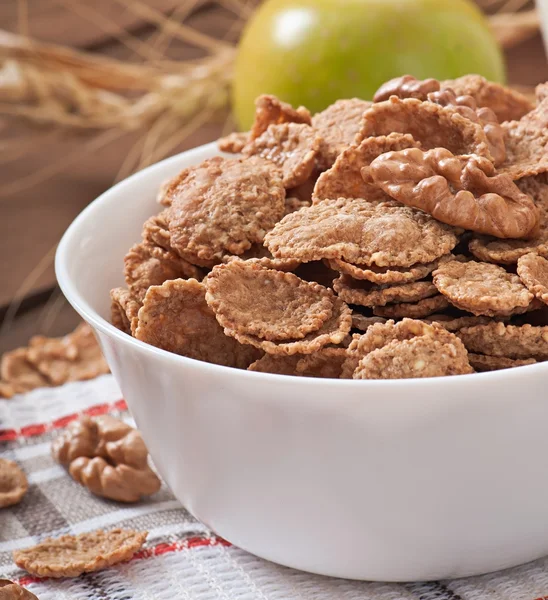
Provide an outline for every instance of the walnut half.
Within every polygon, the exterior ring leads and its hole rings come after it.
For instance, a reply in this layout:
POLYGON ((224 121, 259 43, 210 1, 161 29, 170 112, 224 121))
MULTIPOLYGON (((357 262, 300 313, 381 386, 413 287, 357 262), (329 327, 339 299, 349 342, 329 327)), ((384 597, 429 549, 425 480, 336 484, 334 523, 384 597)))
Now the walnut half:
POLYGON ((463 95, 459 96, 450 88, 446 88, 442 90, 428 94, 428 100, 435 103, 452 109, 466 118, 481 125, 484 131, 492 158, 496 167, 500 165, 506 160, 506 150, 504 136, 504 131, 500 125, 495 113, 488 107, 478 107, 474 98, 468 95, 463 95))
POLYGON ((457 157, 442 147, 424 152, 416 147, 405 150, 385 153, 374 160, 361 176, 370 179, 391 197, 409 206, 425 211, 441 222, 501 238, 524 238, 535 233, 539 220, 539 214, 531 197, 521 192, 507 174, 496 174, 492 162, 480 156, 465 156, 457 157))
POLYGON ((152 495, 160 489, 161 482, 148 464, 148 452, 139 432, 120 420, 108 415, 94 417, 85 416, 71 423, 67 428, 52 444, 52 453, 56 461, 68 468, 71 475, 77 482, 85 486, 94 494, 122 502, 136 502, 143 496, 152 495))

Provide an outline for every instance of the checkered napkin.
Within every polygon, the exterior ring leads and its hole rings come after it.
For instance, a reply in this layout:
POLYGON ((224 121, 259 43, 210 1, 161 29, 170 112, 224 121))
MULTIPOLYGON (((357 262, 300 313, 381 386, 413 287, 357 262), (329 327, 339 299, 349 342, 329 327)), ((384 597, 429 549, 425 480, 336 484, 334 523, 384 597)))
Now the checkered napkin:
POLYGON ((112 377, 108 375, 89 382, 71 383, 59 388, 40 389, 7 401, 0 400, 0 456, 17 461, 27 474, 31 486, 21 503, 13 507, 0 510, 0 577, 16 580, 43 600, 174 600, 459 600, 548 600, 548 558, 500 573, 468 579, 403 585, 356 582, 314 576, 268 563, 230 545, 193 518, 177 501, 165 486, 147 501, 128 506, 92 496, 85 488, 75 483, 50 457, 50 441, 80 413, 95 415, 108 413, 131 422, 126 406, 112 377), (112 527, 123 527, 149 531, 146 547, 127 563, 74 579, 42 580, 29 576, 13 564, 11 550, 29 546, 46 537, 112 527))

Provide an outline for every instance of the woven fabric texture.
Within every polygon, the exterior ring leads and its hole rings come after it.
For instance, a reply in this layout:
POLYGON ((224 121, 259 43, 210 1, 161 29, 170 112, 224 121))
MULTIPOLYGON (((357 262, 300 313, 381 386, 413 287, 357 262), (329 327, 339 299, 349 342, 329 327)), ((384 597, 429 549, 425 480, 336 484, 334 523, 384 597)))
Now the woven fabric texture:
POLYGON ((80 414, 111 414, 132 422, 126 406, 111 375, 90 381, 69 384, 62 387, 36 390, 8 401, 0 401, 0 456, 17 461, 28 475, 29 491, 19 505, 0 510, 0 577, 18 581, 43 600, 343 600, 548 600, 548 558, 503 572, 468 579, 411 584, 386 584, 348 581, 306 574, 263 561, 229 544, 193 518, 177 501, 166 486, 148 500, 129 506, 95 497, 77 483, 50 457, 50 443, 63 427, 80 414), (124 527, 150 531, 145 548, 130 561, 99 572, 63 580, 40 580, 29 576, 14 565, 11 554, 13 550, 29 546, 46 537, 116 527, 124 527))

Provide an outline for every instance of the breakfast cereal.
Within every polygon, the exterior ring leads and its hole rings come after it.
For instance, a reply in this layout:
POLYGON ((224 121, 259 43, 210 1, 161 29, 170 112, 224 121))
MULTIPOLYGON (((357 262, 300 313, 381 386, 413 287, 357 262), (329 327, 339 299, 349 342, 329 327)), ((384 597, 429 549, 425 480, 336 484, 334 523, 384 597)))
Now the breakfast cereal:
POLYGON ((459 338, 436 324, 428 324, 405 317, 402 321, 396 323, 392 320, 382 323, 371 325, 363 336, 355 336, 348 348, 347 359, 343 366, 342 378, 377 379, 383 368, 389 370, 390 378, 423 377, 425 373, 436 373, 428 376, 434 376, 471 373, 466 350, 459 338), (405 341, 413 343, 401 346, 407 365, 401 363, 395 351, 405 341), (416 357, 420 364, 413 364, 414 349, 418 350, 416 357), (435 351, 434 347, 440 355, 439 366, 435 351))
POLYGON ((483 372, 499 370, 534 364, 538 361, 534 359, 513 359, 505 357, 484 355, 480 354, 470 353, 468 355, 471 366, 478 372, 483 372))
POLYGON ((129 290, 136 299, 141 303, 149 286, 158 285, 169 279, 182 278, 194 278, 199 280, 204 276, 198 268, 176 254, 173 250, 169 250, 143 242, 133 246, 124 259, 124 270, 125 280, 129 290))
POLYGON ((548 260, 545 258, 534 253, 530 253, 520 258, 517 264, 517 273, 521 280, 534 296, 540 300, 545 304, 548 304, 548 260))
POLYGON ((500 168, 502 173, 507 173, 515 180, 523 177, 541 174, 548 171, 548 156, 545 151, 548 143, 548 136, 546 132, 548 124, 548 99, 544 99, 531 111, 526 114, 518 121, 510 121, 504 123, 507 158, 500 168))
POLYGON ((366 332, 368 328, 377 323, 385 323, 386 319, 381 317, 371 316, 366 316, 362 314, 357 312, 352 312, 352 329, 356 329, 362 332, 366 332))
POLYGON ((361 280, 356 280, 347 275, 343 274, 333 282, 333 288, 339 297, 349 304, 370 307, 384 306, 390 303, 413 303, 438 294, 438 290, 431 281, 422 281, 405 283, 385 286, 378 286, 367 281, 361 280))
POLYGON ((409 340, 394 340, 381 348, 371 352, 361 359, 353 375, 353 379, 391 379, 437 377, 472 373, 473 369, 470 365, 466 351, 457 351, 455 344, 443 343, 429 336, 417 336, 409 340))
POLYGON ((215 156, 185 170, 162 185, 159 197, 163 210, 145 222, 139 252, 132 248, 127 288, 112 291, 113 322, 125 332, 155 346, 191 358, 253 371, 311 377, 400 378, 453 375, 517 366, 548 358, 548 308, 548 283, 543 261, 548 258, 548 147, 544 130, 548 112, 545 85, 537 88, 537 108, 522 95, 474 74, 449 81, 419 80, 407 75, 381 85, 373 101, 343 98, 312 117, 304 107, 295 108, 270 94, 258 97, 252 130, 228 136, 218 143, 221 150, 242 155, 228 159, 215 156), (168 256, 186 261, 178 272, 154 263, 168 256), (382 331, 390 333, 382 344, 365 352, 361 347, 382 331), (476 356, 470 362, 466 347, 476 356))
POLYGON ((257 156, 265 159, 279 166, 282 172, 283 183, 286 188, 293 188, 306 182, 312 174, 321 149, 322 140, 313 128, 306 124, 284 123, 279 125, 270 125, 265 132, 247 144, 243 150, 244 156, 257 156))
POLYGON ((16 462, 8 459, 0 458, 0 508, 11 506, 20 502, 28 489, 28 481, 24 473, 16 462))
POLYGON ((492 321, 488 324, 462 328, 457 333, 469 351, 475 353, 515 359, 526 359, 533 358, 539 360, 548 360, 548 326, 534 326, 529 324, 515 325, 492 321))
POLYGON ((491 319, 487 317, 475 316, 458 316, 443 314, 433 314, 423 319, 426 323, 432 323, 434 322, 443 327, 448 331, 455 332, 465 327, 468 327, 490 323, 491 319))
POLYGON ((334 103, 312 117, 312 125, 319 133, 323 141, 322 155, 320 162, 321 169, 327 169, 334 163, 338 155, 345 149, 352 145, 359 130, 364 112, 371 106, 371 102, 366 101, 356 98, 338 100, 334 103))
POLYGON ((381 285, 392 285, 413 282, 427 277, 438 265, 441 261, 453 256, 448 254, 433 262, 422 264, 415 264, 408 267, 378 267, 374 265, 368 266, 352 264, 340 259, 330 259, 327 261, 332 269, 346 275, 348 275, 354 279, 365 280, 381 285))
POLYGON ((111 322, 119 329, 129 334, 133 335, 137 327, 138 319, 138 312, 142 304, 132 294, 128 289, 122 288, 115 288, 110 291, 111 303, 111 322))
POLYGON ((151 217, 143 224, 142 237, 144 243, 149 246, 156 246, 167 250, 171 250, 170 236, 168 227, 167 216, 168 211, 166 209, 160 213, 151 217))
POLYGON ((242 342, 262 349, 271 354, 310 354, 329 344, 340 344, 351 328, 351 310, 332 291, 317 284, 310 284, 292 274, 261 268, 256 265, 249 265, 245 262, 234 261, 228 264, 215 267, 206 279, 206 300, 219 322, 224 328, 224 333, 242 342), (285 309, 287 299, 291 304, 291 310, 285 309))
POLYGON ((284 258, 295 257, 305 262, 323 259, 343 259, 351 263, 373 265, 381 267, 406 267, 419 263, 430 262, 448 253, 456 246, 458 239, 452 228, 442 224, 422 212, 403 206, 370 203, 361 199, 342 199, 326 200, 286 216, 265 236, 265 244, 274 256, 284 258))
POLYGON ((171 205, 167 215, 171 248, 193 265, 211 267, 226 254, 241 254, 255 243, 262 243, 266 232, 282 217, 285 211, 285 193, 280 170, 270 162, 258 157, 251 157, 244 159, 225 159, 217 157, 205 161, 200 165, 185 170, 167 192, 171 199, 171 205))
POLYGON ((533 295, 523 284, 518 276, 508 272, 500 266, 487 263, 451 261, 441 264, 433 274, 434 285, 454 306, 478 316, 506 316, 527 311, 533 299, 533 295))
POLYGON ((193 279, 176 279, 167 281, 159 286, 153 286, 148 290, 138 316, 138 325, 134 336, 140 340, 165 350, 200 360, 233 367, 245 368, 258 358, 256 349, 241 344, 234 339, 225 335, 214 314, 207 304, 205 299, 206 289, 204 285, 193 279))
POLYGON ((321 328, 327 320, 332 317, 336 298, 332 291, 316 283, 305 282, 293 274, 265 268, 247 261, 235 261, 215 267, 208 276, 205 283, 206 291, 206 301, 215 314, 217 320, 227 333, 234 331, 272 341, 283 341, 303 338, 308 334, 321 328))
POLYGON ((382 306, 377 306, 373 308, 373 315, 391 319, 399 319, 406 318, 420 319, 428 316, 440 310, 448 308, 451 305, 443 295, 437 294, 414 303, 412 302, 389 304, 382 306))
POLYGON ((311 125, 311 115, 307 108, 301 106, 295 109, 288 103, 282 101, 275 96, 266 94, 258 97, 255 102, 255 119, 249 135, 250 140, 254 140, 263 134, 267 130, 270 125, 277 125, 287 123, 301 123, 311 125))
POLYGON ((251 365, 248 370, 269 373, 309 377, 332 378, 339 378, 343 364, 346 359, 346 349, 341 347, 324 347, 314 354, 304 355, 299 354, 289 355, 274 355, 266 354, 251 365))

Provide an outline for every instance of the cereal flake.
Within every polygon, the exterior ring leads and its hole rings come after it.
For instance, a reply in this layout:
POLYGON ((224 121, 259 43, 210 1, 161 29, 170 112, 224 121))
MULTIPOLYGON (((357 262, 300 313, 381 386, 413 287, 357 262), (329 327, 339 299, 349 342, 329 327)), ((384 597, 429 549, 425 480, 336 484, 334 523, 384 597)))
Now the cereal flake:
POLYGON ((218 147, 220 151, 230 153, 240 153, 248 142, 250 136, 249 132, 232 132, 232 133, 218 140, 218 147))
POLYGON ((270 95, 261 95, 256 99, 255 104, 256 109, 254 123, 249 134, 249 139, 254 140, 264 133, 270 125, 277 125, 287 123, 299 123, 311 125, 311 116, 309 110, 302 106, 295 109, 288 103, 279 100, 276 96, 270 95))
POLYGON ((28 481, 25 474, 15 461, 0 458, 0 508, 11 506, 19 503, 28 489, 28 481))
POLYGON ((171 244, 178 254, 193 264, 210 267, 219 262, 225 254, 239 255, 256 243, 262 243, 264 236, 285 213, 285 194, 280 171, 269 162, 258 157, 251 157, 244 159, 226 159, 215 157, 182 172, 171 190, 173 198, 168 217, 171 244))
POLYGON ((436 323, 451 332, 455 332, 465 327, 467 327, 484 324, 491 322, 491 319, 487 317, 475 316, 455 316, 443 314, 433 314, 428 317, 424 318, 424 321, 428 323, 436 323))
POLYGON ((545 99, 533 110, 524 116, 518 121, 511 121, 503 124, 507 154, 507 158, 500 168, 501 172, 506 173, 514 180, 547 172, 548 168, 548 99, 545 99))
POLYGON ((362 332, 366 332, 372 325, 379 323, 385 323, 386 319, 381 317, 371 316, 366 316, 356 312, 352 312, 352 329, 356 329, 362 332))
POLYGON ((126 288, 116 288, 111 290, 110 294, 111 298, 111 321, 113 325, 122 331, 130 335, 133 335, 137 326, 137 320, 138 311, 142 305, 126 288))
POLYGON ((362 280, 356 280, 347 275, 343 274, 333 282, 333 287, 338 296, 347 303, 357 305, 369 307, 384 306, 390 303, 398 303, 417 302, 423 299, 436 295, 438 291, 432 282, 424 281, 406 283, 387 286, 378 286, 368 281, 362 280))
POLYGON ((353 374, 353 379, 397 379, 420 378, 448 376, 473 373, 466 350, 459 352, 455 343, 444 343, 428 336, 419 336, 408 340, 400 341, 396 340, 379 349, 373 351, 362 358, 353 374))
POLYGON ((156 246, 167 250, 171 249, 167 217, 168 211, 166 209, 160 213, 149 218, 143 225, 142 236, 143 242, 147 245, 152 247, 156 246))
POLYGON ((347 305, 339 299, 335 297, 333 301, 332 316, 324 322, 320 328, 306 335, 302 338, 276 342, 263 339, 257 336, 231 330, 224 330, 244 344, 249 344, 270 354, 282 355, 305 354, 312 354, 329 345, 338 345, 344 342, 351 328, 351 311, 347 305))
POLYGON ((138 326, 135 333, 137 339, 168 351, 191 358, 221 365, 244 369, 259 356, 255 349, 245 346, 225 334, 205 300, 205 286, 194 279, 184 280, 169 280, 162 285, 149 288, 138 316, 138 326))
MULTIPOLYGON (((413 282, 425 278, 437 267, 441 260, 448 259, 442 256, 441 259, 424 264, 417 264, 406 267, 383 267, 356 265, 352 264, 340 259, 334 259, 328 260, 328 264, 332 269, 344 274, 348 275, 354 279, 366 280, 379 285, 390 285, 413 282)), ((449 253, 446 257, 452 257, 449 253)))
POLYGON ((381 204, 373 204, 361 199, 325 200, 286 216, 265 236, 265 244, 274 256, 282 258, 295 258, 305 262, 323 259, 342 259, 350 263, 374 265, 381 267, 405 267, 420 263, 430 262, 450 252, 455 246, 458 240, 452 229, 423 213, 404 206, 388 206, 381 204))
POLYGON ((478 372, 484 372, 500 370, 533 364, 537 362, 535 359, 514 359, 503 357, 469 353, 469 361, 473 368, 478 372))
POLYGON ((388 304, 384 306, 377 306, 373 308, 374 315, 392 319, 410 318, 415 319, 420 319, 435 313, 448 307, 449 303, 443 295, 439 294, 424 299, 414 303, 409 302, 396 304, 388 304))
POLYGON ((265 268, 288 272, 296 270, 301 263, 295 259, 274 258, 267 248, 258 244, 254 244, 251 248, 239 256, 229 255, 224 256, 222 262, 227 263, 236 260, 240 260, 248 262, 252 264, 256 264, 265 268))
POLYGON ((283 183, 286 188, 292 188, 304 184, 312 175, 322 144, 322 140, 311 126, 306 124, 288 123, 277 125, 270 125, 266 131, 257 138, 247 144, 243 151, 245 156, 256 156, 272 162, 280 168, 282 172, 283 183))
POLYGON ((309 333, 317 331, 332 316, 335 298, 332 291, 317 284, 305 282, 293 274, 263 268, 248 261, 233 261, 228 264, 215 267, 206 279, 206 300, 226 334, 232 335, 236 332, 271 341, 282 341, 302 339, 309 333))
POLYGON ((429 363, 437 361, 434 353, 430 354, 431 342, 437 342, 436 348, 444 354, 444 359, 441 363, 447 374, 457 374, 457 372, 472 372, 468 363, 466 350, 458 337, 436 324, 429 324, 408 318, 404 318, 401 322, 396 323, 392 320, 382 323, 372 325, 364 335, 356 335, 347 350, 347 359, 343 365, 342 378, 351 378, 358 368, 358 378, 371 378, 362 376, 378 373, 378 369, 381 364, 388 369, 392 369, 393 378, 417 376, 418 371, 431 372, 436 368, 429 363), (404 354, 412 360, 404 361, 410 363, 408 367, 400 363, 394 350, 394 344, 399 344, 405 341, 417 340, 422 338, 425 344, 418 347, 426 351, 426 357, 421 358, 426 364, 413 366, 413 351, 414 345, 404 346, 404 354), (362 364, 362 360, 374 352, 378 353, 371 357, 371 362, 362 364), (399 369, 400 375, 395 377, 399 369), (384 352, 378 352, 384 349, 388 349, 384 352))
POLYGON ((487 324, 463 328, 457 333, 470 352, 514 359, 525 359, 534 358, 538 360, 548 360, 548 326, 535 326, 528 324, 519 326, 515 325, 507 325, 501 322, 492 322, 487 324))
POLYGON ((160 285, 166 281, 179 278, 194 278, 200 280, 203 276, 202 271, 195 266, 179 256, 173 250, 168 250, 142 242, 133 246, 124 259, 124 273, 129 292, 141 303, 150 285, 160 285))
POLYGON ((286 197, 285 203, 285 207, 284 216, 290 214, 299 210, 305 207, 310 206, 311 202, 307 200, 301 199, 297 197, 286 197))
POLYGON ((433 281, 438 290, 456 307, 476 315, 493 316, 506 316, 527 311, 534 295, 523 285, 518 276, 507 272, 501 267, 488 263, 451 261, 440 265, 433 275, 433 281))
POLYGON ((521 280, 533 295, 544 303, 548 305, 548 260, 545 258, 534 253, 530 253, 520 258, 517 264, 517 272, 521 280))
POLYGON ((323 111, 316 114, 312 117, 312 125, 319 133, 323 140, 323 146, 320 164, 325 169, 329 168, 335 161, 338 155, 346 148, 353 144, 360 127, 364 112, 371 106, 371 102, 366 101, 356 98, 338 100, 323 111))
POLYGON ((53 578, 68 577, 76 577, 84 573, 93 572, 130 559, 142 546, 147 536, 147 532, 139 532, 131 530, 116 529, 109 531, 100 530, 78 535, 64 535, 58 538, 48 538, 36 545, 27 549, 14 551, 13 556, 17 566, 38 577, 49 577, 53 578))
POLYGON ((346 359, 346 349, 341 347, 324 347, 314 354, 304 355, 297 354, 291 355, 277 355, 265 354, 262 358, 250 365, 248 370, 260 372, 287 375, 311 377, 328 378, 339 378, 343 363, 346 359))

